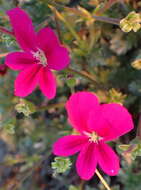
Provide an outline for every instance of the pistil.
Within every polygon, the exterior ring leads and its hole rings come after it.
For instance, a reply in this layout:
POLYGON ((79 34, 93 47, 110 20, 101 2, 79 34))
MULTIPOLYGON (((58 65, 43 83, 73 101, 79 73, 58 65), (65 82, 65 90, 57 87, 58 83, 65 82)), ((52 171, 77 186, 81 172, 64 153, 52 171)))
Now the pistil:
POLYGON ((98 136, 99 135, 95 132, 90 133, 86 132, 84 132, 85 135, 89 137, 89 142, 99 143, 97 142, 100 140, 102 140, 102 137, 98 136))
POLYGON ((37 63, 43 65, 44 67, 47 66, 48 62, 47 64, 47 59, 45 54, 41 49, 37 49, 39 50, 35 52, 32 52, 33 56, 37 61, 37 63))

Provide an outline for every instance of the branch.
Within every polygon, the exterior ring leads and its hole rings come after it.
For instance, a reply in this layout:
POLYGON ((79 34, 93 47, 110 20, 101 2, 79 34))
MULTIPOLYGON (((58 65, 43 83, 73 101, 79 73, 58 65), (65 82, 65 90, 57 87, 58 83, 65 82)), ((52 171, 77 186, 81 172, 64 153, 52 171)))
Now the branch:
POLYGON ((120 19, 112 18, 110 18, 102 16, 97 16, 95 15, 93 16, 96 20, 101 21, 107 23, 114 24, 115 25, 119 25, 120 19))
POLYGON ((57 108, 63 108, 65 106, 65 102, 59 102, 59 103, 47 105, 45 106, 37 107, 37 111, 43 111, 54 108, 54 109, 57 108))
POLYGON ((4 57, 8 55, 8 53, 2 53, 1 55, 0 53, 0 58, 4 57))
POLYGON ((61 35, 60 25, 58 19, 57 15, 55 14, 57 13, 54 13, 54 17, 56 25, 56 29, 58 34, 59 39, 61 43, 62 45, 63 43, 61 35))
POLYGON ((83 77, 84 78, 88 79, 88 80, 97 85, 98 85, 97 81, 95 80, 93 76, 84 71, 78 71, 74 69, 70 68, 67 68, 66 71, 70 72, 68 73, 76 74, 83 77))
POLYGON ((3 27, 0 26, 0 32, 5 33, 9 35, 14 36, 14 32, 12 32, 3 27))
POLYGON ((95 174, 96 172, 96 174, 100 180, 101 182, 107 190, 112 190, 109 186, 108 184, 102 176, 96 168, 95 174))
POLYGON ((139 115, 139 119, 137 127, 137 132, 136 137, 138 137, 141 141, 141 112, 139 115))

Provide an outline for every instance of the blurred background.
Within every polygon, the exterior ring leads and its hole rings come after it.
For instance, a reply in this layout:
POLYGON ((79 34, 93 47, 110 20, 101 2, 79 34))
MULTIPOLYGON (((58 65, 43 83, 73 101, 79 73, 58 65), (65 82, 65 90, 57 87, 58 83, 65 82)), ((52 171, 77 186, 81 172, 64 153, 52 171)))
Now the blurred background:
POLYGON ((46 26, 52 27, 55 31, 63 44, 69 49, 71 57, 71 63, 68 69, 55 73, 57 78, 58 86, 56 98, 49 101, 42 95, 38 88, 29 96, 24 99, 20 99, 14 96, 14 80, 18 73, 10 70, 4 64, 5 57, 8 52, 17 51, 19 48, 14 38, 4 33, 0 32, 0 190, 102 190, 106 189, 101 184, 96 175, 90 181, 84 182, 77 176, 75 169, 75 156, 70 158, 55 158, 51 150, 53 142, 61 136, 72 133, 72 129, 67 120, 67 115, 64 106, 67 99, 73 92, 87 90, 95 92, 100 99, 101 103, 116 102, 126 106, 134 119, 135 127, 133 131, 110 144, 119 154, 121 161, 121 169, 119 175, 115 177, 109 177, 100 171, 113 190, 141 190, 141 166, 140 162, 141 148, 141 72, 141 30, 126 32, 119 25, 120 20, 126 17, 130 12, 134 11, 139 14, 141 10, 141 4, 140 0, 121 0, 117 1, 95 0, 0 0, 0 26, 11 30, 6 11, 16 6, 20 6, 29 13, 33 21, 36 31, 46 26))

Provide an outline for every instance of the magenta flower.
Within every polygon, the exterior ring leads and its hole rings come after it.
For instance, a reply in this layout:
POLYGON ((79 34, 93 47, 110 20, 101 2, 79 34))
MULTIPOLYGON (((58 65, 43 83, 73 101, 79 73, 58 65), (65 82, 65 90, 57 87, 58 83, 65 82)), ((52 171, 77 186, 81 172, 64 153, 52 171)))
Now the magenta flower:
POLYGON ((54 144, 53 149, 53 153, 58 156, 70 156, 78 152, 80 152, 77 159, 76 163, 76 167, 78 175, 84 180, 88 180, 94 175, 97 163, 105 173, 112 176, 117 175, 119 170, 119 158, 106 142, 116 139, 121 136, 133 129, 133 122, 131 116, 128 111, 124 107, 120 105, 115 103, 105 104, 99 104, 97 97, 93 93, 87 92, 79 92, 74 94, 73 94, 67 102, 66 107, 69 121, 75 130, 76 130, 81 134, 77 135, 71 135, 65 136, 61 138, 54 144))
POLYGON ((37 85, 39 85, 42 92, 46 96, 50 99, 54 97, 56 93, 56 81, 54 76, 51 70, 61 70, 65 68, 69 64, 70 60, 68 50, 60 44, 59 40, 55 34, 52 29, 47 27, 42 29, 37 33, 35 32, 32 24, 32 20, 29 17, 26 12, 19 8, 15 8, 7 12, 10 19, 14 32, 16 39, 20 46, 24 50, 21 52, 14 52, 9 54, 6 58, 6 63, 11 69, 15 70, 19 70, 21 71, 17 77, 15 81, 15 95, 17 96, 24 97, 30 94, 34 90, 37 85))

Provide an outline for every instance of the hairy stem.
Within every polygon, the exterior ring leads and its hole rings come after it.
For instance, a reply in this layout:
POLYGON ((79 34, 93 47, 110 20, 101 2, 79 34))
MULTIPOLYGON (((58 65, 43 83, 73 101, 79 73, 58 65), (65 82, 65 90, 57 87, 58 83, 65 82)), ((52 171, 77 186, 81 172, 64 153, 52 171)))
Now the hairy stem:
POLYGON ((96 168, 96 172, 95 172, 98 177, 99 178, 101 182, 107 190, 112 190, 109 186, 105 180, 96 168))

